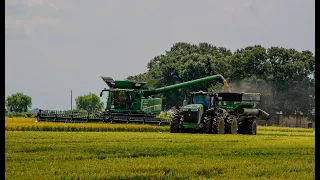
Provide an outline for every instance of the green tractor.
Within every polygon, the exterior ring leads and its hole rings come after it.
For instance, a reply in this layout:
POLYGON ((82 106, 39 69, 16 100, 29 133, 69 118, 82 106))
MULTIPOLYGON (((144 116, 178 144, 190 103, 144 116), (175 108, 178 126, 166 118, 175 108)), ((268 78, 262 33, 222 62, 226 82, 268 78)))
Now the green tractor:
POLYGON ((257 108, 257 106, 260 101, 260 93, 244 93, 222 92, 218 93, 212 92, 201 92, 192 92, 189 94, 190 104, 188 104, 187 95, 183 103, 183 107, 175 112, 172 117, 170 128, 171 133, 192 132, 215 134, 247 134, 256 135, 257 131, 257 126, 256 119, 264 120, 268 120, 270 116, 269 114, 262 110, 257 108))

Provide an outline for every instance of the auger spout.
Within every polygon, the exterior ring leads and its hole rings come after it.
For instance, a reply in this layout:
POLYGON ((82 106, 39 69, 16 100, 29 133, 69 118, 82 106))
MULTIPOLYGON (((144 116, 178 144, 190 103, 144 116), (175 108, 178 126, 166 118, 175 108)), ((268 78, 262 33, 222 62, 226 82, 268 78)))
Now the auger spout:
POLYGON ((179 89, 196 85, 204 83, 208 83, 212 82, 217 81, 224 85, 226 92, 230 92, 230 88, 227 82, 223 76, 219 74, 211 76, 210 76, 198 79, 185 82, 172 85, 155 89, 150 91, 146 91, 145 94, 146 95, 148 96, 165 92, 174 90, 179 89))

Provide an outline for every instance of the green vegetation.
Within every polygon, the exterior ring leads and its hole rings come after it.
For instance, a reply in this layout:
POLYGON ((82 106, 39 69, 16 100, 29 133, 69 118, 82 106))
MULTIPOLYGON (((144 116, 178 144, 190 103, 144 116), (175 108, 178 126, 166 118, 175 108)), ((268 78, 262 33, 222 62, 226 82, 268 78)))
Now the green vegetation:
POLYGON ((264 135, 258 134, 257 136, 235 135, 182 134, 172 134, 165 132, 146 133, 142 132, 36 132, 6 131, 6 152, 5 156, 6 162, 6 179, 130 179, 204 179, 208 178, 219 179, 314 179, 315 158, 314 154, 315 146, 314 137, 304 135, 294 136, 278 136, 276 132, 272 135, 264 135))
POLYGON ((6 117, 10 118, 14 118, 29 117, 35 117, 36 115, 35 113, 27 112, 6 112, 6 117))
POLYGON ((12 94, 12 95, 7 97, 5 101, 6 109, 6 111, 19 113, 26 112, 27 112, 30 107, 31 109, 32 103, 32 98, 29 96, 19 92, 19 93, 12 94))
POLYGON ((100 99, 96 94, 89 93, 88 95, 79 96, 75 99, 76 105, 76 109, 81 110, 85 110, 89 112, 94 112, 101 111, 103 108, 103 104, 100 99))

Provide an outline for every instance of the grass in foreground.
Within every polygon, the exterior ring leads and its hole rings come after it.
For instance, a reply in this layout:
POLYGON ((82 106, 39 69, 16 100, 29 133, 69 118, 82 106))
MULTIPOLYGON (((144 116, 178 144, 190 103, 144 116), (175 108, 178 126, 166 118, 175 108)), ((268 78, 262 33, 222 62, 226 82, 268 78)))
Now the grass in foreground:
POLYGON ((314 179, 315 160, 314 155, 315 146, 314 137, 298 136, 256 135, 258 136, 234 135, 181 134, 174 134, 159 132, 150 133, 142 132, 60 132, 6 131, 6 179, 105 179, 204 179, 314 179))

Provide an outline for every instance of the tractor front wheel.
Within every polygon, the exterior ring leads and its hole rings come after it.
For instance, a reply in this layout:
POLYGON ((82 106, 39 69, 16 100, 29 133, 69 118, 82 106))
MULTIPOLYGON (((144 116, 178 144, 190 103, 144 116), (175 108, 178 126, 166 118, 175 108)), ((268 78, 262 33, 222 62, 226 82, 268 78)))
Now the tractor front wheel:
POLYGON ((181 115, 177 112, 178 113, 174 113, 171 121, 170 128, 170 132, 173 133, 177 133, 182 132, 182 127, 183 129, 181 122, 182 124, 181 119, 181 115))
POLYGON ((213 126, 213 117, 214 116, 210 115, 206 117, 207 123, 205 125, 205 133, 210 134, 214 133, 213 132, 212 130, 213 126))

